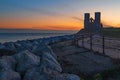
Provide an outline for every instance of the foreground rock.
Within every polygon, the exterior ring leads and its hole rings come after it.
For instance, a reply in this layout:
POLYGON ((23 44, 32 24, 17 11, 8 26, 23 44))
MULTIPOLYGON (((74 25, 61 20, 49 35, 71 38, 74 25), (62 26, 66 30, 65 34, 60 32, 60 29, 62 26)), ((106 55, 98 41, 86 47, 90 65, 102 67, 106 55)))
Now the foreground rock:
POLYGON ((21 80, 21 76, 16 72, 11 70, 1 70, 0 73, 0 80, 21 80))
POLYGON ((0 68, 3 69, 7 70, 10 69, 15 70, 16 65, 15 67, 16 63, 16 62, 14 58, 10 56, 4 56, 0 58, 0 68))
POLYGON ((16 47, 14 42, 6 42, 8 43, 4 43, 5 47, 8 49, 16 52, 16 47))
POLYGON ((11 48, 4 46, 6 45, 0 44, 0 56, 8 55, 12 55, 16 53, 16 51, 12 49, 12 46, 11 48))
POLYGON ((28 41, 17 41, 16 43, 15 41, 15 45, 17 52, 18 52, 26 50, 31 50, 33 46, 31 45, 33 44, 28 41))
POLYGON ((61 74, 62 70, 61 66, 57 60, 57 56, 56 55, 52 50, 50 46, 48 46, 48 44, 52 44, 57 42, 59 41, 71 39, 72 36, 70 36, 70 38, 65 36, 61 36, 59 37, 47 38, 41 39, 22 41, 18 41, 14 43, 12 42, 1 44, 0 45, 0 76, 0 80, 80 80, 78 76, 71 74, 61 74))
POLYGON ((17 71, 23 74, 26 70, 33 67, 41 65, 40 64, 40 57, 33 54, 27 50, 25 51, 23 51, 15 55, 14 56, 14 57, 16 60, 18 64, 16 70, 17 68, 17 71))
POLYGON ((49 75, 46 74, 42 68, 38 67, 34 67, 34 68, 28 70, 25 75, 23 80, 51 80, 49 75))
POLYGON ((61 75, 56 75, 53 80, 80 80, 80 79, 77 75, 71 74, 59 74, 61 75))
POLYGON ((25 75, 23 80, 80 80, 80 79, 77 75, 69 74, 61 74, 55 71, 49 69, 49 70, 44 68, 44 69, 39 67, 35 67, 35 68, 28 70, 25 75))
POLYGON ((36 45, 35 45, 32 50, 33 53, 41 57, 43 54, 47 52, 48 53, 54 57, 56 60, 57 58, 57 57, 53 51, 52 51, 51 47, 45 44, 46 43, 41 43, 36 45))
POLYGON ((41 67, 48 68, 55 71, 62 72, 62 69, 59 63, 58 62, 50 53, 46 52, 42 55, 42 58, 41 67))

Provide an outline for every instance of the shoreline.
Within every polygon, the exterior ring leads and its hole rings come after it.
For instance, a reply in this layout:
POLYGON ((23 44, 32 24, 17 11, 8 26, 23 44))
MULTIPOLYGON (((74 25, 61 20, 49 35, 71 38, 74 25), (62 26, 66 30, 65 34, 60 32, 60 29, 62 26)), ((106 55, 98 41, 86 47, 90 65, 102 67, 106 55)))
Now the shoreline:
POLYGON ((5 52, 6 54, 4 55, 11 55, 15 53, 20 51, 21 49, 22 51, 27 49, 30 50, 31 50, 31 49, 34 45, 35 44, 43 43, 47 45, 48 45, 59 42, 67 40, 73 40, 74 38, 74 34, 70 35, 65 35, 59 36, 49 37, 43 38, 33 39, 19 40, 18 40, 14 42, 11 41, 9 42, 0 43, 0 57, 2 54, 3 56, 5 52), (23 47, 25 48, 22 48, 23 47))
POLYGON ((35 39, 46 38, 59 36, 70 35, 72 35, 72 33, 54 33, 50 32, 52 33, 0 33, 0 38, 1 36, 0 43, 11 42, 15 42, 19 40, 21 41, 22 40, 31 40, 35 39))
POLYGON ((13 42, 7 42, 3 44, 0 44, 0 80, 80 80, 80 77, 74 74, 64 73, 63 74, 63 70, 59 62, 58 62, 56 54, 54 53, 49 44, 51 44, 59 42, 65 40, 70 40, 74 38, 73 35, 64 35, 66 36, 61 36, 46 38, 41 39, 25 40, 13 42))

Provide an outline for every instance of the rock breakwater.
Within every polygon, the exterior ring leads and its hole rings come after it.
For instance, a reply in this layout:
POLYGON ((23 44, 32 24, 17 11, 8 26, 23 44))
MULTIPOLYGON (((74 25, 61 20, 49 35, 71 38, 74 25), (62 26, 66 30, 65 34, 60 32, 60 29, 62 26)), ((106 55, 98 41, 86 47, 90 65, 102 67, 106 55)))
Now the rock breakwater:
POLYGON ((72 35, 65 35, 67 36, 62 36, 46 38, 41 39, 27 40, 20 41, 14 42, 9 42, 1 44, 0 45, 0 80, 80 80, 80 78, 76 75, 72 74, 62 73, 62 69, 61 66, 57 60, 57 57, 55 53, 54 53, 49 45, 50 44, 59 42, 65 40, 70 40, 74 39, 74 36, 72 35))

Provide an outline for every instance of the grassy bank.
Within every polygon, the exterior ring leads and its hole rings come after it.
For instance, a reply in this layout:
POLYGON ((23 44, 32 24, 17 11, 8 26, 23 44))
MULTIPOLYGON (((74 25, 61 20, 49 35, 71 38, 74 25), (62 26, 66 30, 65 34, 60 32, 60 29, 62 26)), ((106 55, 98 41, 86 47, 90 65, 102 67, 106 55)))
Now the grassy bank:
POLYGON ((120 32, 120 28, 104 28, 103 31, 103 35, 104 35, 109 37, 120 38, 120 34, 119 36, 120 32))

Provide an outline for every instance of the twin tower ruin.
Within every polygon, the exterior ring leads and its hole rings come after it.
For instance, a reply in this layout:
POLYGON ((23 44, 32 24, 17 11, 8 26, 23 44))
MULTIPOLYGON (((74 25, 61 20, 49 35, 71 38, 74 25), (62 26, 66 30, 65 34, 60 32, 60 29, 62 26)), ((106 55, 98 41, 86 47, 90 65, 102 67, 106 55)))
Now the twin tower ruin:
POLYGON ((95 12, 95 18, 94 20, 91 16, 90 18, 90 13, 85 13, 84 18, 84 30, 88 32, 99 33, 100 33, 103 27, 101 23, 101 13, 99 12, 95 12))

